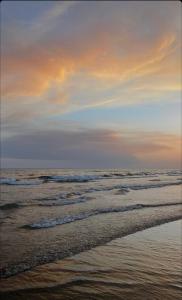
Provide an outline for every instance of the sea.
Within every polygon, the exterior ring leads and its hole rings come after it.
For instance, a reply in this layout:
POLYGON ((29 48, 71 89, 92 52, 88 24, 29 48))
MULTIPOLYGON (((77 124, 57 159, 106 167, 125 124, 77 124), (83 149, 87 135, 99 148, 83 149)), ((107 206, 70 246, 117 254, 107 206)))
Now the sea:
POLYGON ((181 257, 182 181, 182 170, 155 170, 95 169, 5 169, 1 171, 0 227, 1 251, 0 255, 1 275, 0 289, 3 299, 95 299, 180 299, 182 290, 181 281, 181 275, 182 261, 181 257))

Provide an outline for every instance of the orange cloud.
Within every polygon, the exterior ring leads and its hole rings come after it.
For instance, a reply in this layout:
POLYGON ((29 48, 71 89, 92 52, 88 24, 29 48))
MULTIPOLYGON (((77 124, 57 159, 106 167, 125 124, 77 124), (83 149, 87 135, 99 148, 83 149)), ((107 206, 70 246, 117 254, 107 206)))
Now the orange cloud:
MULTIPOLYGON (((104 83, 106 88, 108 84, 115 87, 116 83, 124 83, 130 80, 137 80, 144 77, 144 85, 150 86, 150 76, 154 75, 160 77, 161 85, 163 86, 161 90, 164 91, 166 73, 169 77, 168 81, 172 78, 173 91, 177 85, 179 89, 179 82, 175 83, 179 75, 179 69, 176 64, 179 64, 179 56, 176 50, 178 46, 178 39, 174 33, 165 32, 152 43, 151 47, 147 47, 145 40, 140 41, 141 45, 135 50, 134 44, 137 40, 133 33, 125 31, 119 32, 115 26, 110 30, 115 34, 107 33, 103 25, 99 28, 92 24, 82 38, 78 37, 78 42, 75 37, 73 40, 66 40, 61 36, 52 41, 48 38, 45 42, 45 38, 40 36, 38 41, 30 43, 23 41, 13 49, 4 53, 3 58, 2 76, 3 78, 2 92, 6 97, 11 98, 29 96, 38 96, 45 95, 54 83, 64 88, 65 81, 69 81, 70 77, 80 72, 87 76, 94 77, 104 83), (172 76, 171 76, 171 69, 173 69, 172 76)), ((153 85, 158 84, 158 80, 154 80, 153 85)), ((5 48, 8 47, 8 39, 5 43, 5 48)), ((19 36, 20 40, 26 36, 19 36)))
POLYGON ((136 12, 127 4, 118 4, 124 7, 117 12, 116 4, 112 8, 111 12, 104 8, 106 4, 98 4, 101 10, 96 18, 96 10, 90 18, 90 11, 84 8, 84 22, 80 21, 78 11, 83 4, 76 2, 68 5, 65 1, 64 5, 57 4, 53 9, 36 18, 32 24, 24 29, 21 24, 7 24, 3 26, 2 77, 2 95, 6 104, 6 115, 10 118, 19 110, 21 119, 26 112, 32 112, 32 119, 38 120, 40 115, 42 119, 45 116, 59 114, 101 106, 117 106, 141 103, 148 101, 164 101, 169 98, 169 94, 175 95, 175 99, 181 96, 177 95, 181 87, 180 52, 180 31, 176 24, 180 14, 169 6, 162 17, 159 10, 159 16, 156 8, 151 9, 142 8, 147 4, 140 6, 140 10, 136 12), (145 23, 139 18, 140 14, 147 16, 145 23), (76 9, 69 19, 69 10, 76 9), (125 6, 128 13, 125 15, 125 6), (77 21, 73 20, 76 14, 77 21))
MULTIPOLYGON (((174 135, 165 134, 157 133, 148 133, 150 134, 145 133, 143 137, 143 142, 141 142, 140 146, 134 149, 136 157, 142 161, 144 166, 156 165, 164 167, 167 166, 173 168, 179 168, 182 162, 181 158, 182 152, 182 140, 180 136, 174 135)), ((141 134, 140 141, 142 137, 142 135, 141 134)))

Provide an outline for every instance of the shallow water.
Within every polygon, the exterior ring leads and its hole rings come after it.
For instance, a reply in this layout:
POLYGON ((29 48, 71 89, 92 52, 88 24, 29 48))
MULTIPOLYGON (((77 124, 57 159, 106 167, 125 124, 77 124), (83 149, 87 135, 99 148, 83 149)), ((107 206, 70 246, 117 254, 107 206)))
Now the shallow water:
POLYGON ((181 172, 177 170, 142 170, 138 171, 118 170, 50 170, 6 170, 2 171, 1 188, 0 215, 1 219, 1 276, 6 277, 58 259, 67 257, 106 243, 116 238, 126 236, 137 231, 181 218, 182 214, 181 207, 181 172))
POLYGON ((3 299, 46 299, 44 300, 64 299, 135 299, 139 300, 146 299, 152 300, 157 299, 176 300, 181 299, 182 286, 181 279, 181 221, 177 221, 152 228, 122 238, 116 239, 107 244, 63 260, 37 267, 32 270, 10 278, 2 280, 1 285, 2 295, 3 299))

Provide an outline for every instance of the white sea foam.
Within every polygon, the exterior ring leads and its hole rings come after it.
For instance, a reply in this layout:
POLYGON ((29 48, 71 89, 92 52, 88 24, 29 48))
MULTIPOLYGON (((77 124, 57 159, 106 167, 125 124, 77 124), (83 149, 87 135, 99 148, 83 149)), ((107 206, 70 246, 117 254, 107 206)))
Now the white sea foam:
POLYGON ((170 171, 159 171, 153 172, 149 171, 143 172, 144 171, 138 172, 109 172, 97 175, 96 174, 88 175, 87 174, 81 175, 45 175, 21 178, 22 179, 12 178, 4 178, 4 177, 0 179, 0 184, 13 185, 32 185, 50 182, 65 183, 71 183, 75 182, 81 183, 100 180, 115 179, 128 179, 147 178, 154 177, 159 178, 157 177, 161 175, 170 176, 180 176, 182 172, 180 171, 182 170, 172 170, 170 171))
POLYGON ((170 206, 179 205, 182 203, 180 202, 172 202, 168 203, 148 204, 136 204, 125 206, 115 207, 101 208, 96 210, 92 210, 88 212, 82 213, 75 215, 71 215, 59 218, 51 219, 43 219, 36 223, 28 224, 22 227, 25 227, 23 228, 36 229, 49 228, 54 227, 58 225, 61 225, 77 221, 86 219, 89 217, 101 214, 123 212, 140 209, 147 208, 157 207, 166 206, 170 206))
POLYGON ((60 225, 73 222, 79 220, 81 220, 87 218, 93 214, 90 212, 88 213, 82 213, 77 215, 71 216, 66 216, 62 218, 50 219, 43 219, 36 223, 31 224, 23 226, 26 228, 35 229, 48 228, 53 227, 57 225, 60 225))

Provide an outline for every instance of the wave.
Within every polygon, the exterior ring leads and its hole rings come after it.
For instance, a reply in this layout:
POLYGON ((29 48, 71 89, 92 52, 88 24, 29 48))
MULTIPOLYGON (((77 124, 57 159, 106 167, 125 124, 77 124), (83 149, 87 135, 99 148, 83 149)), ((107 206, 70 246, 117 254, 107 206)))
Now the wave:
POLYGON ((84 190, 81 192, 72 192, 59 194, 58 196, 51 198, 50 197, 46 198, 38 199, 33 199, 43 202, 38 204, 40 206, 55 206, 74 205, 92 200, 94 198, 90 197, 86 197, 85 194, 89 194, 90 193, 108 191, 117 190, 116 194, 119 195, 124 195, 128 193, 132 190, 140 190, 154 188, 160 188, 169 186, 178 185, 182 184, 182 181, 172 182, 162 183, 157 181, 156 180, 157 184, 134 185, 116 185, 108 187, 105 187, 91 188, 84 190), (78 197, 73 197, 75 196, 80 196, 78 197))
POLYGON ((173 206, 182 204, 181 202, 168 202, 170 203, 146 204, 135 204, 126 206, 116 207, 103 208, 95 210, 90 211, 85 213, 82 213, 75 215, 52 219, 43 219, 36 223, 29 224, 22 226, 23 228, 32 229, 36 229, 49 228, 54 227, 58 225, 61 225, 73 222, 80 220, 83 220, 95 215, 111 213, 123 212, 140 209, 158 207, 169 206, 173 206))
POLYGON ((70 176, 39 176, 38 178, 45 181, 64 182, 87 182, 99 179, 101 178, 100 176, 88 175, 72 175, 70 176))
POLYGON ((178 176, 182 175, 182 170, 176 170, 174 171, 168 171, 166 174, 169 176, 178 176))
POLYGON ((57 199, 41 199, 39 200, 44 200, 44 201, 46 200, 46 203, 39 203, 38 206, 63 206, 77 204, 86 202, 93 199, 94 198, 82 196, 80 197, 78 197, 70 199, 59 199, 61 200, 57 199), (47 203, 47 201, 52 201, 49 203, 47 203))
POLYGON ((1 178, 0 180, 0 184, 3 185, 35 185, 43 183, 51 182, 64 183, 72 183, 76 182, 81 183, 99 180, 108 179, 121 179, 126 178, 124 179, 135 178, 145 178, 156 177, 160 175, 175 176, 179 176, 182 174, 181 170, 174 170, 176 171, 154 172, 149 171, 143 172, 145 171, 137 172, 110 172, 98 175, 46 175, 36 176, 31 174, 27 179, 27 177, 20 180, 15 178, 1 178))
POLYGON ((163 182, 155 184, 151 184, 139 185, 135 184, 137 185, 126 186, 126 188, 128 188, 132 190, 141 190, 143 189, 158 188, 170 186, 181 185, 182 183, 181 179, 180 181, 174 182, 163 182))
POLYGON ((41 184, 41 182, 36 180, 37 181, 33 180, 19 180, 15 178, 1 178, 0 181, 0 185, 14 185, 12 186, 17 185, 37 185, 41 184))
POLYGON ((25 180, 21 180, 14 178, 1 178, 0 181, 0 185, 36 185, 49 182, 68 183, 78 182, 82 183, 92 181, 97 180, 101 178, 100 176, 83 175, 63 176, 50 176, 44 175, 42 176, 34 177, 33 179, 31 178, 26 178, 25 180))
POLYGON ((39 179, 44 181, 45 182, 53 181, 56 182, 86 182, 103 179, 123 178, 131 178, 129 177, 136 178, 143 178, 147 176, 152 177, 153 177, 157 175, 153 174, 141 172, 142 173, 125 173, 127 174, 119 173, 111 173, 100 175, 69 175, 61 176, 45 175, 37 177, 39 179))
POLYGON ((121 191, 122 192, 128 192, 131 190, 140 190, 154 188, 158 188, 176 185, 180 185, 182 184, 182 180, 177 180, 179 181, 163 182, 159 182, 158 184, 158 180, 156 184, 151 183, 149 184, 129 184, 115 185, 108 187, 90 188, 84 191, 85 193, 89 193, 103 191, 109 191, 115 189, 117 189, 121 191))

